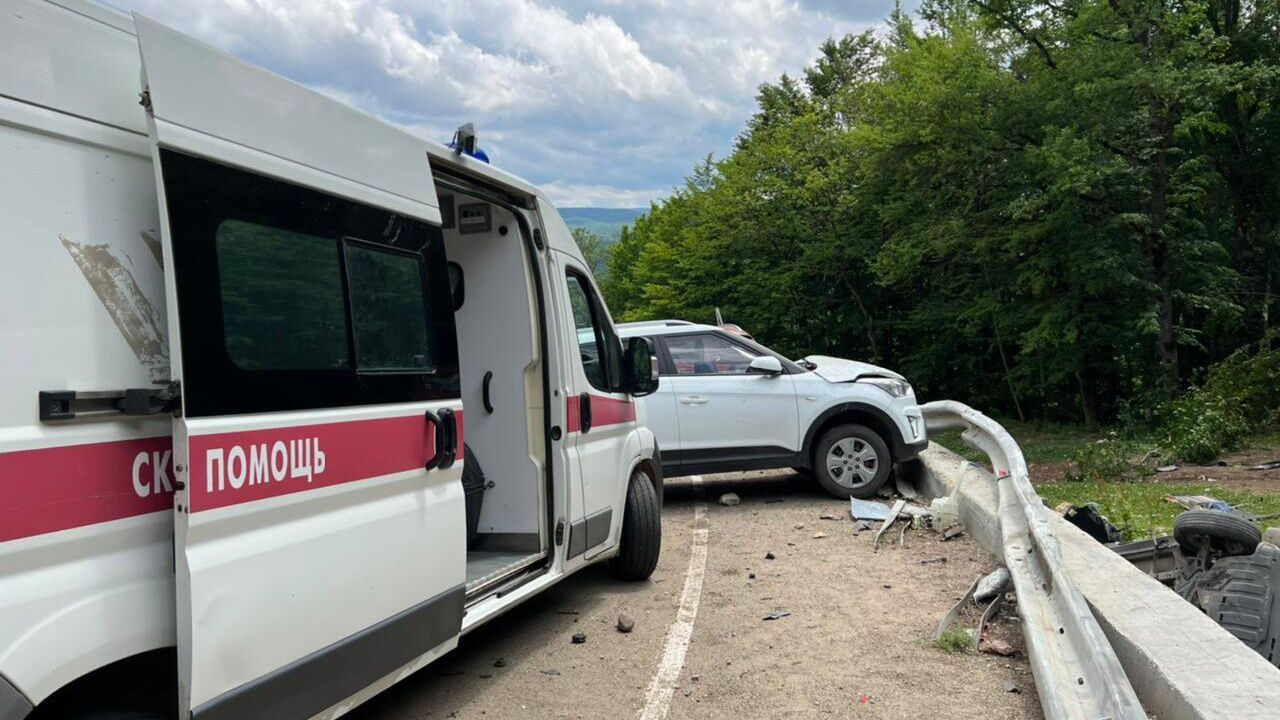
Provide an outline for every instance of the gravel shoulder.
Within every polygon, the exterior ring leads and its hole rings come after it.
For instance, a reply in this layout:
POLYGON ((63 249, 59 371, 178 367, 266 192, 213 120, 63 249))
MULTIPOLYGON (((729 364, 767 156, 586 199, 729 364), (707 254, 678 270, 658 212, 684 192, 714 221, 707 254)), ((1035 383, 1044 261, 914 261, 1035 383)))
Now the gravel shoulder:
MULTIPOLYGON (((949 655, 928 643, 938 621, 975 578, 995 568, 996 562, 965 536, 943 544, 934 533, 910 530, 902 547, 896 527, 873 553, 871 531, 855 535, 847 507, 788 471, 708 476, 703 481, 710 531, 701 600, 684 666, 670 704, 667 718, 846 717, 870 718, 945 717, 1041 718, 1033 681, 1025 656, 949 655), (717 504, 716 498, 731 491, 743 499, 733 508, 717 504), (777 620, 763 620, 768 614, 790 612, 777 620)), ((348 715, 359 720, 404 720, 415 718, 630 718, 640 714, 678 606, 690 557, 695 498, 694 485, 685 477, 667 481, 662 558, 652 581, 630 585, 614 581, 603 568, 590 568, 463 639, 459 649, 348 715), (626 635, 613 628, 622 611, 635 617, 635 629, 626 635), (586 632, 586 643, 571 644, 573 633, 586 632)), ((1011 609, 991 633, 1021 650, 1021 633, 1011 609)))

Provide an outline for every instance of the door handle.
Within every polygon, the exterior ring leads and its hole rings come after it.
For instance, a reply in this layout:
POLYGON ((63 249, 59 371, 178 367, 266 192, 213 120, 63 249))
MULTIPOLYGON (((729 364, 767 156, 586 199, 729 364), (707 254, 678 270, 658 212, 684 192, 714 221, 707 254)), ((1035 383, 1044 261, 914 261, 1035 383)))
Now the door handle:
POLYGON ((585 392, 580 394, 579 399, 580 428, 583 433, 589 432, 592 425, 592 414, 591 397, 590 393, 585 392))
POLYGON ((438 416, 430 410, 426 410, 424 414, 426 425, 435 427, 433 433, 435 444, 432 454, 426 461, 424 465, 425 470, 430 471, 436 468, 442 460, 442 455, 441 450, 443 438, 443 430, 441 422, 438 416))
POLYGON ((704 405, 708 403, 708 399, 701 396, 684 396, 680 398, 680 403, 687 405, 704 405))
POLYGON ((457 450, 457 436, 456 415, 451 409, 445 408, 440 411, 439 415, 427 409, 424 414, 426 424, 434 426, 434 438, 435 442, 434 453, 424 464, 424 469, 428 471, 439 468, 444 469, 451 467, 456 460, 457 450))
POLYGON ((490 396, 490 386, 493 376, 492 371, 487 371, 483 377, 482 388, 482 403, 487 414, 493 414, 494 410, 490 396))

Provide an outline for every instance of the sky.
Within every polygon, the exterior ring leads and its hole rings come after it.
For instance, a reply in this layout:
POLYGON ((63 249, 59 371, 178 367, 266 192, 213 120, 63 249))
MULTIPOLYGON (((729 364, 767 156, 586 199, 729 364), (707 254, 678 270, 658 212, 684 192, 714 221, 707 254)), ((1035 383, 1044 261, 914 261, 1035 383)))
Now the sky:
POLYGON ((233 54, 434 140, 446 142, 461 123, 474 122, 480 146, 496 165, 538 184, 561 206, 642 207, 668 194, 708 152, 723 158, 754 108, 757 88, 787 72, 795 75, 813 60, 822 41, 882 23, 894 0, 361 0, 111 0, 117 7, 142 13, 233 54))

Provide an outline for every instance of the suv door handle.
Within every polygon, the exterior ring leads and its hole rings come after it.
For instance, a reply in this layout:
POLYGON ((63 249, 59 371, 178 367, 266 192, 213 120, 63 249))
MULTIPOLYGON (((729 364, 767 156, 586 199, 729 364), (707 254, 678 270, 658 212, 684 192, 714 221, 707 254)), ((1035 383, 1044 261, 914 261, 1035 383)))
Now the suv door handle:
POLYGON ((688 405, 704 405, 708 403, 708 399, 702 396, 691 395, 681 397, 679 401, 683 404, 688 405))
POLYGON ((586 433, 591 429, 592 423, 592 416, 591 397, 590 393, 585 392, 580 394, 579 399, 580 429, 582 433, 586 433))

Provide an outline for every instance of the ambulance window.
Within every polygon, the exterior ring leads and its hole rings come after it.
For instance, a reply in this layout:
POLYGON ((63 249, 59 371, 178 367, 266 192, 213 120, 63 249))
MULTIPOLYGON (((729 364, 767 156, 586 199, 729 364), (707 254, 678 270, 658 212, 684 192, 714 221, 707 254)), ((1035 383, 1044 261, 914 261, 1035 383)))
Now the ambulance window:
POLYGON ((587 279, 575 271, 569 271, 567 275, 569 298, 574 321, 579 353, 586 376, 591 385, 607 392, 615 391, 619 387, 621 372, 620 345, 587 279))
POLYGON ((429 365, 428 320, 421 255, 381 249, 374 246, 349 242, 346 249, 358 369, 362 372, 431 372, 435 369, 429 365))
POLYGON ((245 370, 317 370, 346 368, 350 364, 338 242, 232 218, 219 224, 215 238, 220 282, 226 352, 237 366, 245 370))
POLYGON ((424 219, 162 148, 161 167, 173 254, 173 284, 177 295, 181 344, 183 410, 189 418, 436 400, 460 397, 456 339, 442 229, 424 219))

